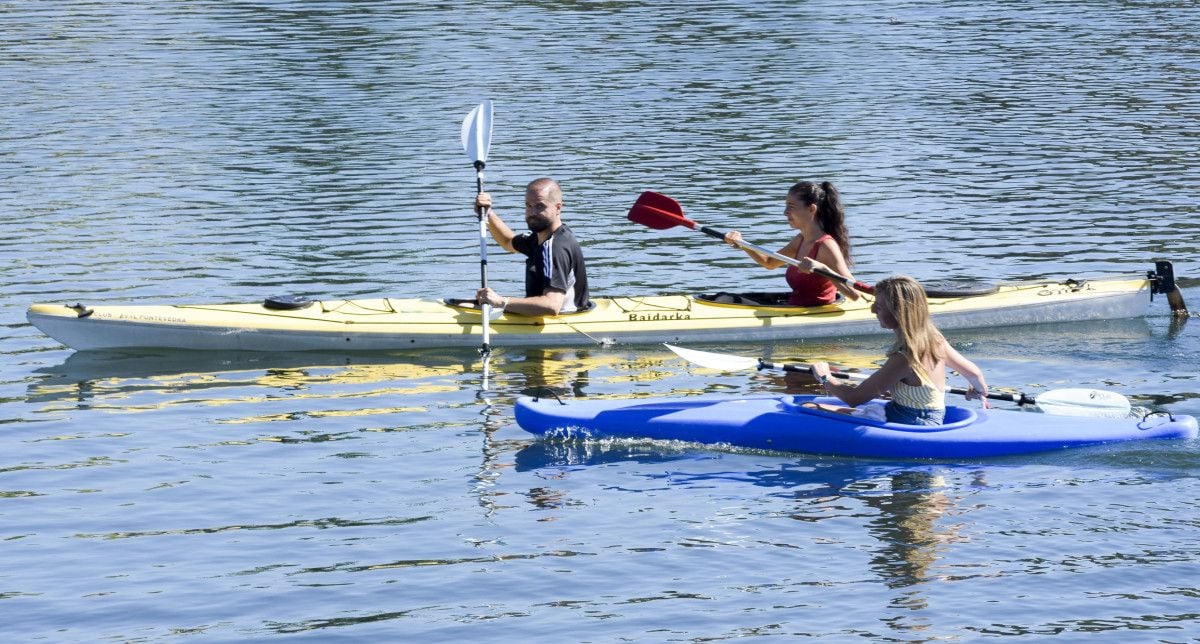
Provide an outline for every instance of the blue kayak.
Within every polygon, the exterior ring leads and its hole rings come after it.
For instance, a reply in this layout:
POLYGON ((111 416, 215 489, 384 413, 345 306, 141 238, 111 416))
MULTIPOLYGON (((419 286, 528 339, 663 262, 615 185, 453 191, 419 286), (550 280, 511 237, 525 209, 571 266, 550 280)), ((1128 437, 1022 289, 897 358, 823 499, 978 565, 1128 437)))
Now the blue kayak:
POLYGON ((772 395, 750 396, 705 395, 694 397, 568 400, 522 397, 517 400, 514 414, 520 427, 536 435, 570 438, 640 438, 684 441, 771 450, 847 456, 917 458, 959 458, 1010 455, 1135 440, 1196 438, 1198 421, 1192 416, 1156 414, 1143 418, 1096 418, 1052 415, 1025 411, 947 407, 945 425, 921 426, 895 424, 801 406, 807 401, 840 404, 836 399, 806 395, 786 396, 772 395))

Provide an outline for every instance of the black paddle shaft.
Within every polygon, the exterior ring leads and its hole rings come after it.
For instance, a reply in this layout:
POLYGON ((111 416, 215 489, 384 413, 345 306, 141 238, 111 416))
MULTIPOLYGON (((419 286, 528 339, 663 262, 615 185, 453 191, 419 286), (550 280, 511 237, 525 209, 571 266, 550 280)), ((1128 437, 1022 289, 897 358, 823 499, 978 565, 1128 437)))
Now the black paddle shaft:
MULTIPOLYGON (((812 370, 810 365, 801 364, 775 363, 760 359, 758 369, 776 369, 790 372, 812 374, 812 370)), ((1035 404, 1036 400, 1023 393, 1014 394, 989 392, 985 397, 989 399, 998 400, 1015 403, 1020 406, 1035 404)), ((833 377, 847 380, 853 378, 850 374, 843 372, 830 372, 833 377)), ((965 395, 969 390, 957 387, 953 387, 947 390, 954 395, 965 395)))
MULTIPOLYGON (((477 190, 477 195, 483 193, 483 171, 486 165, 484 161, 480 160, 476 160, 473 165, 476 170, 477 190)), ((480 264, 481 282, 482 288, 487 288, 487 259, 486 254, 481 253, 480 264)), ((486 208, 479 207, 477 213, 481 222, 486 215, 486 208)))
MULTIPOLYGON (((829 270, 814 267, 813 272, 823 276, 830 280, 844 284, 861 292, 868 293, 873 293, 874 288, 861 282, 851 280, 846 277, 829 270)), ((701 226, 698 230, 705 234, 718 239, 724 240, 725 233, 707 226, 701 226)), ((759 252, 765 253, 781 260, 787 259, 771 251, 743 242, 743 245, 759 252)))

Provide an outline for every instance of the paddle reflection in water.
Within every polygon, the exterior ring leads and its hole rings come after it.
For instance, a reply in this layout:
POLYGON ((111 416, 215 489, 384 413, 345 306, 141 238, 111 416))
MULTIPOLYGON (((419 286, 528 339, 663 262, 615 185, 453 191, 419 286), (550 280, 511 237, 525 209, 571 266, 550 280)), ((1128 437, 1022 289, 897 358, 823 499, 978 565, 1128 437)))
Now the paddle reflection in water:
POLYGON ((472 478, 470 493, 484 512, 484 517, 490 519, 505 505, 497 485, 503 469, 508 466, 503 457, 508 451, 518 448, 497 438, 497 434, 508 422, 506 406, 498 403, 507 392, 528 392, 535 395, 582 396, 589 379, 589 371, 595 364, 588 351, 570 349, 554 350, 535 348, 508 348, 496 346, 488 356, 492 364, 495 387, 488 397, 479 396, 486 403, 481 412, 481 455, 478 467, 472 478))
MULTIPOLYGON (((489 518, 504 504, 497 496, 497 482, 502 469, 509 466, 505 457, 516 450, 516 469, 523 470, 530 454, 546 449, 553 451, 576 449, 573 445, 536 442, 529 446, 527 436, 521 435, 521 440, 502 440, 496 436, 511 423, 511 408, 504 399, 517 393, 545 397, 584 398, 595 385, 628 395, 630 382, 667 378, 671 372, 654 368, 673 355, 657 347, 649 353, 607 348, 562 348, 552 349, 525 347, 510 348, 493 347, 492 360, 496 400, 505 402, 496 405, 488 404, 482 411, 482 457, 472 483, 472 493, 489 518), (602 373, 598 382, 593 382, 593 372, 602 373)), ((560 506, 554 499, 560 497, 553 489, 529 489, 527 496, 536 504, 544 502, 546 508, 560 506)))
POLYGON ((497 482, 504 467, 503 455, 513 448, 496 439, 496 434, 506 423, 502 409, 493 405, 487 405, 480 413, 482 417, 482 427, 481 456, 479 465, 471 479, 470 494, 484 511, 484 516, 490 518, 501 506, 497 497, 497 482))

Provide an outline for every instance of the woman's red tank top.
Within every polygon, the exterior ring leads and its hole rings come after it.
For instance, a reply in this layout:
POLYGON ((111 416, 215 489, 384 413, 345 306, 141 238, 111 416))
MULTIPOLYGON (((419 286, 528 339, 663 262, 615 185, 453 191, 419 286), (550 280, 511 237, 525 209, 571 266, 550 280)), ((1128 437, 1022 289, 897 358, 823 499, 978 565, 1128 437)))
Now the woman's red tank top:
MULTIPOLYGON (((797 306, 816 306, 830 304, 836 300, 837 290, 832 282, 819 274, 801 272, 797 267, 789 265, 786 274, 786 279, 792 290, 787 304, 797 306)), ((809 258, 815 259, 823 242, 827 239, 831 239, 831 235, 825 234, 818 238, 813 244, 808 254, 809 258)))

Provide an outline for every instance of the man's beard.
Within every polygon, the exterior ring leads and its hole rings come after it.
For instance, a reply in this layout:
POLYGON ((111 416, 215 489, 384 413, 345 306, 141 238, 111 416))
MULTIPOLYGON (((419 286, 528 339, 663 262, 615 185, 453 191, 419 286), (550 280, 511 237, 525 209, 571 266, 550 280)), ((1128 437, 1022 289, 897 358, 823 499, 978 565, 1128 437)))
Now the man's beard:
POLYGON ((535 233, 540 233, 550 228, 552 222, 549 217, 539 215, 535 215, 527 219, 527 224, 530 230, 535 233))

